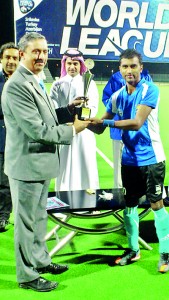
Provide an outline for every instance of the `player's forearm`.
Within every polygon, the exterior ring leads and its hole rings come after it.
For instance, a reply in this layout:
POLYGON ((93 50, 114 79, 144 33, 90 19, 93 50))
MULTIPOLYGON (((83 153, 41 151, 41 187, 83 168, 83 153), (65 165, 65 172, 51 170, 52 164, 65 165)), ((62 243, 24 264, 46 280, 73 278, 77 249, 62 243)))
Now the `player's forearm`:
POLYGON ((113 120, 105 119, 103 121, 103 126, 108 127, 121 129, 126 130, 131 130, 135 131, 139 130, 142 125, 143 124, 139 121, 134 119, 121 120, 117 121, 113 120))

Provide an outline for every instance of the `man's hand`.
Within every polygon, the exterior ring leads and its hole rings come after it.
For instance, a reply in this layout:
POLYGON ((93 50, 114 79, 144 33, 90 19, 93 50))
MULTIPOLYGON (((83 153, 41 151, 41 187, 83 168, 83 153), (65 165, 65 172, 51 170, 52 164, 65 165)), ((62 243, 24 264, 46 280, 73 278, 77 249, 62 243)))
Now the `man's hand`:
POLYGON ((99 134, 103 133, 106 127, 103 126, 103 120, 95 117, 93 118, 88 119, 90 122, 87 128, 93 132, 97 134, 99 134))
POLYGON ((75 129, 76 133, 78 133, 82 131, 86 128, 87 128, 87 126, 92 122, 89 120, 85 121, 79 120, 77 115, 75 115, 75 119, 73 124, 75 129))
POLYGON ((85 102, 87 103, 89 99, 86 97, 79 97, 75 98, 72 102, 72 103, 68 104, 68 106, 67 106, 69 111, 72 115, 76 113, 75 107, 80 106, 85 102))

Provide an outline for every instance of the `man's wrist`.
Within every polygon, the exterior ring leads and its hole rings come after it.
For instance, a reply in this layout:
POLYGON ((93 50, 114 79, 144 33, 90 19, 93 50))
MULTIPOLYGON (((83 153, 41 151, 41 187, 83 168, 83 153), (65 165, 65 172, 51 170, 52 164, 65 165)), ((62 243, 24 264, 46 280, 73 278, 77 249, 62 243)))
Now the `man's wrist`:
POLYGON ((71 115, 74 115, 75 111, 75 105, 73 104, 68 104, 67 107, 68 110, 71 115))
POLYGON ((112 118, 112 120, 106 119, 104 120, 103 121, 103 126, 106 127, 111 127, 111 128, 115 127, 115 122, 112 118))

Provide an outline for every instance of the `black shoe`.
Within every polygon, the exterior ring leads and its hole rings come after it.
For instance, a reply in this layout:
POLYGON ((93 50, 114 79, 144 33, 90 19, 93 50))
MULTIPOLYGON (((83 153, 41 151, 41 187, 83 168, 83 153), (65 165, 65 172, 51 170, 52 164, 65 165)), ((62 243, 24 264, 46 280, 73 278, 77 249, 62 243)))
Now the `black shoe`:
POLYGON ((45 292, 50 291, 56 288, 57 288, 58 284, 57 282, 50 281, 45 279, 41 277, 38 278, 34 280, 29 282, 19 283, 19 287, 22 288, 26 289, 30 289, 41 292, 45 292))
POLYGON ((160 259, 158 265, 158 271, 162 273, 165 273, 169 271, 169 253, 160 253, 160 259))
POLYGON ((140 252, 139 248, 138 251, 134 251, 131 249, 127 249, 123 254, 120 258, 119 256, 115 261, 115 265, 116 264, 123 266, 128 264, 132 262, 134 262, 140 259, 140 252))
POLYGON ((2 220, 0 220, 0 232, 1 232, 5 231, 5 227, 9 224, 9 221, 4 219, 2 220))
POLYGON ((69 269, 67 265, 60 265, 58 264, 52 263, 47 266, 42 268, 39 268, 37 269, 38 273, 42 274, 44 273, 59 274, 60 274, 68 270, 69 269))

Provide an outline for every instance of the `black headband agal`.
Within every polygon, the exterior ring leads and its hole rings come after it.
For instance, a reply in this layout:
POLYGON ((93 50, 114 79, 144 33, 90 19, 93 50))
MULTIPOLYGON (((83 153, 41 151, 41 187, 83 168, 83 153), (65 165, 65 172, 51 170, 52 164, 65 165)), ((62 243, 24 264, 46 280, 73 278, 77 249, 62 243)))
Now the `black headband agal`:
POLYGON ((75 53, 71 53, 71 49, 69 49, 65 51, 63 55, 65 55, 72 58, 74 57, 83 56, 83 54, 80 50, 76 49, 72 49, 77 52, 75 53))

